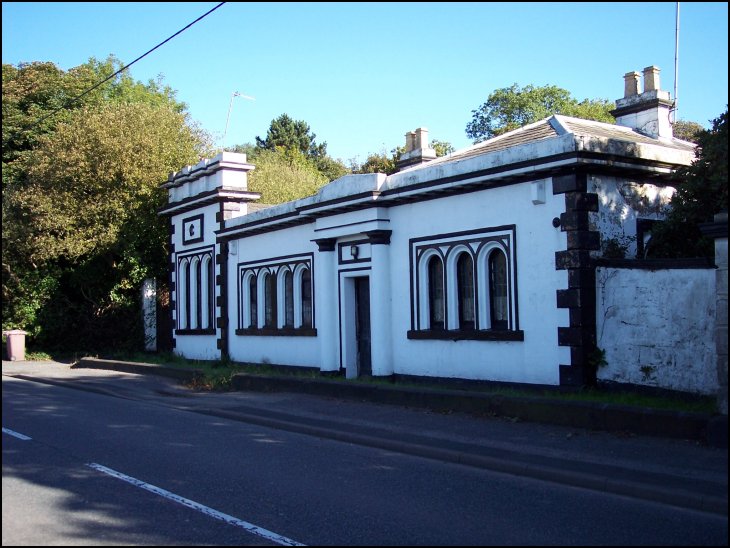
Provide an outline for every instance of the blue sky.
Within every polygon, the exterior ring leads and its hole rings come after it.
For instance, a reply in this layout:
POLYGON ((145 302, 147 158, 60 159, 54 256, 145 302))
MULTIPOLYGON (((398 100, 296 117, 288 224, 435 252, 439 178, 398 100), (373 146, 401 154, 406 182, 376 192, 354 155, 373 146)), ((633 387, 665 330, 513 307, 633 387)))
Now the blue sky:
MULTIPOLYGON (((623 73, 655 64, 660 67, 662 89, 674 91, 675 2, 597 3, 241 3, 229 2, 131 67, 130 74, 143 82, 160 74, 188 106, 192 118, 221 141, 233 91, 254 97, 256 101, 234 98, 225 145, 253 142, 256 135, 264 137, 272 120, 283 113, 306 122, 335 159, 364 161, 370 152, 388 151, 404 142, 404 133, 426 126, 431 137, 460 148, 471 145, 464 129, 475 111, 493 90, 514 84, 555 85, 568 89, 576 99, 617 99, 623 95, 623 73)), ((81 3, 2 2, 2 62, 52 61, 64 70, 113 53, 125 64, 135 59, 218 4, 217 2, 81 3)), ((681 2, 678 86, 679 118, 705 125, 725 110, 728 100, 728 3, 681 2)))

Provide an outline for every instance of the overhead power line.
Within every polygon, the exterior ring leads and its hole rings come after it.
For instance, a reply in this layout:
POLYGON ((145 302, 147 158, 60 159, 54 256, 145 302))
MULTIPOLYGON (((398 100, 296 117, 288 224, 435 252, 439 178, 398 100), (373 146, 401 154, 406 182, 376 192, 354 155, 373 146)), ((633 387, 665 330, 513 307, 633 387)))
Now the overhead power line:
POLYGON ((48 118, 60 111, 67 108, 80 99, 92 91, 116 76, 163 45, 183 32, 222 6, 225 2, 220 2, 219 4, 184 27, 128 64, 124 66, 106 78, 80 94, 68 100, 66 104, 52 111, 34 122, 30 125, 24 128, 24 132, 33 128, 48 118))

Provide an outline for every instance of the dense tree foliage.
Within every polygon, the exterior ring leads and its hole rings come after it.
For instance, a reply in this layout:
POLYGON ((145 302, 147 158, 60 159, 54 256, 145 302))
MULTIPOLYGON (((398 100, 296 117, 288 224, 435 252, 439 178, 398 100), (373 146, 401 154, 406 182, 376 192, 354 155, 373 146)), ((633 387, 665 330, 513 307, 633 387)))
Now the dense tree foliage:
POLYGON ((140 341, 139 284, 147 276, 163 280, 166 269, 166 222, 156 214, 166 197, 159 187, 169 172, 196 161, 208 151, 208 137, 187 119, 184 104, 176 102, 173 92, 156 80, 143 85, 122 73, 77 100, 72 100, 118 69, 120 63, 112 57, 104 62, 93 61, 65 72, 50 63, 3 65, 3 165, 2 238, 3 328, 22 328, 31 332, 33 340, 47 348, 72 347, 77 350, 130 345, 140 341))
POLYGON ((126 72, 122 72, 90 92, 83 93, 121 68, 121 62, 112 55, 103 62, 92 58, 87 63, 66 71, 49 62, 24 63, 17 66, 6 64, 2 65, 3 151, 3 164, 16 158, 22 151, 31 149, 36 144, 39 137, 52 131, 57 124, 67 119, 75 109, 97 106, 107 102, 146 103, 159 106, 165 105, 181 113, 187 107, 175 100, 175 92, 159 79, 143 84, 132 79, 126 72))
POLYGON ((261 193, 260 202, 264 204, 277 204, 312 195, 329 181, 306 156, 297 150, 288 150, 280 148, 273 150, 266 149, 255 151, 249 161, 255 165, 255 170, 249 173, 249 190, 261 193))
POLYGON ((256 136, 256 146, 263 149, 273 150, 280 148, 288 150, 297 150, 303 154, 308 158, 314 158, 325 155, 327 146, 326 142, 321 144, 316 144, 316 134, 312 133, 308 124, 304 120, 295 121, 285 113, 273 120, 267 132, 266 138, 262 139, 256 136))
POLYGON ((515 83, 511 87, 498 89, 491 93, 484 104, 472 112, 472 120, 466 125, 466 134, 477 143, 555 114, 559 114, 604 122, 613 123, 614 119, 610 112, 614 107, 614 103, 603 99, 579 101, 571 96, 570 92, 556 86, 547 85, 540 87, 529 85, 522 87, 515 83))
POLYGON ((380 173, 391 174, 397 172, 397 161, 400 155, 406 150, 403 146, 392 149, 389 154, 384 148, 380 153, 370 153, 363 164, 353 166, 353 172, 361 174, 368 173, 380 173))
MULTIPOLYGON (((397 162, 399 158, 405 151, 405 146, 399 146, 392 149, 389 154, 384 148, 380 153, 370 153, 367 158, 362 164, 353 166, 351 170, 355 173, 380 173, 391 174, 397 172, 397 162)), ((454 148, 449 142, 434 140, 430 142, 430 147, 434 149, 437 157, 442 157, 454 152, 454 148)))
POLYGON ((699 143, 699 138, 705 129, 701 124, 691 121, 678 120, 673 125, 673 136, 676 138, 695 143, 699 143))
POLYGON ((699 223, 712 221, 715 214, 728 208, 728 112, 726 107, 726 111, 713 121, 712 129, 708 131, 704 130, 697 136, 698 154, 692 165, 677 171, 676 177, 677 191, 671 202, 671 208, 666 221, 662 223, 652 230, 652 237, 648 247, 649 255, 655 257, 712 257, 714 253, 714 241, 702 235, 698 227, 699 223))
MULTIPOLYGON (((265 138, 256 137, 256 147, 250 155, 255 156, 259 151, 266 150, 276 153, 280 153, 288 156, 281 159, 280 165, 284 166, 291 163, 292 158, 296 157, 298 163, 302 156, 329 182, 350 172, 340 160, 332 159, 327 153, 327 143, 316 144, 316 135, 311 130, 309 124, 302 120, 294 120, 286 113, 274 119, 271 123, 265 138)), ((286 189, 282 189, 281 195, 292 195, 296 194, 286 189)), ((271 156, 267 155, 268 168, 272 168, 271 156)))

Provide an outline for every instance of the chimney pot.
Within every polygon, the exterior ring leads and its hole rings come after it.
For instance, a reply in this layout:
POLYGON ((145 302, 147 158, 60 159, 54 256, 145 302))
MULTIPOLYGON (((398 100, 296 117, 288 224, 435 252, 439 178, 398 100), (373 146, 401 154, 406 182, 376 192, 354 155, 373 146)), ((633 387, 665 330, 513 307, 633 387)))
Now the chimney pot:
POLYGON ((418 149, 428 148, 428 128, 418 128, 415 132, 416 137, 415 138, 415 148, 418 149))
POLYGON ((407 153, 411 152, 417 148, 416 143, 416 131, 410 131, 405 134, 406 140, 405 152, 407 153))
POLYGON ((669 93, 660 89, 659 73, 660 69, 654 65, 643 68, 643 92, 639 93, 639 82, 640 74, 636 72, 629 72, 624 75, 625 87, 625 93, 624 97, 616 101, 616 108, 610 112, 616 118, 616 124, 632 128, 652 137, 672 139, 673 134, 669 114, 672 104, 669 93))
POLYGON ((660 82, 659 75, 660 69, 653 65, 643 69, 644 81, 644 92, 657 90, 656 91, 660 90, 660 82))
POLYGON ((411 131, 405 134, 406 138, 406 144, 405 151, 399 156, 396 166, 399 171, 410 166, 424 163, 432 160, 437 157, 435 150, 428 145, 428 128, 422 127, 414 131, 411 131))
POLYGON ((637 95, 640 93, 639 89, 640 73, 637 71, 633 71, 625 74, 624 78, 625 84, 625 89, 624 96, 625 98, 637 95))

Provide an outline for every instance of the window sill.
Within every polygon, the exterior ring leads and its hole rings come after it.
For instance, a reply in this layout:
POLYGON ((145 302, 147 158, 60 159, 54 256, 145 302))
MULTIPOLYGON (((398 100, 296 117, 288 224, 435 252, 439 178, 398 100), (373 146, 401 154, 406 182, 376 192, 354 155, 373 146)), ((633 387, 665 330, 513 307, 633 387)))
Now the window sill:
POLYGON ((524 332, 521 330, 472 330, 468 331, 450 330, 409 330, 406 338, 414 340, 449 340, 453 341, 464 340, 499 341, 524 341, 524 332))
POLYGON ((317 337, 317 332, 316 328, 290 328, 256 328, 236 329, 235 334, 241 336, 277 336, 300 337, 317 337))
POLYGON ((175 332, 176 335, 185 335, 185 336, 189 335, 193 336, 206 335, 215 335, 217 331, 213 328, 209 328, 205 329, 176 329, 175 332))

